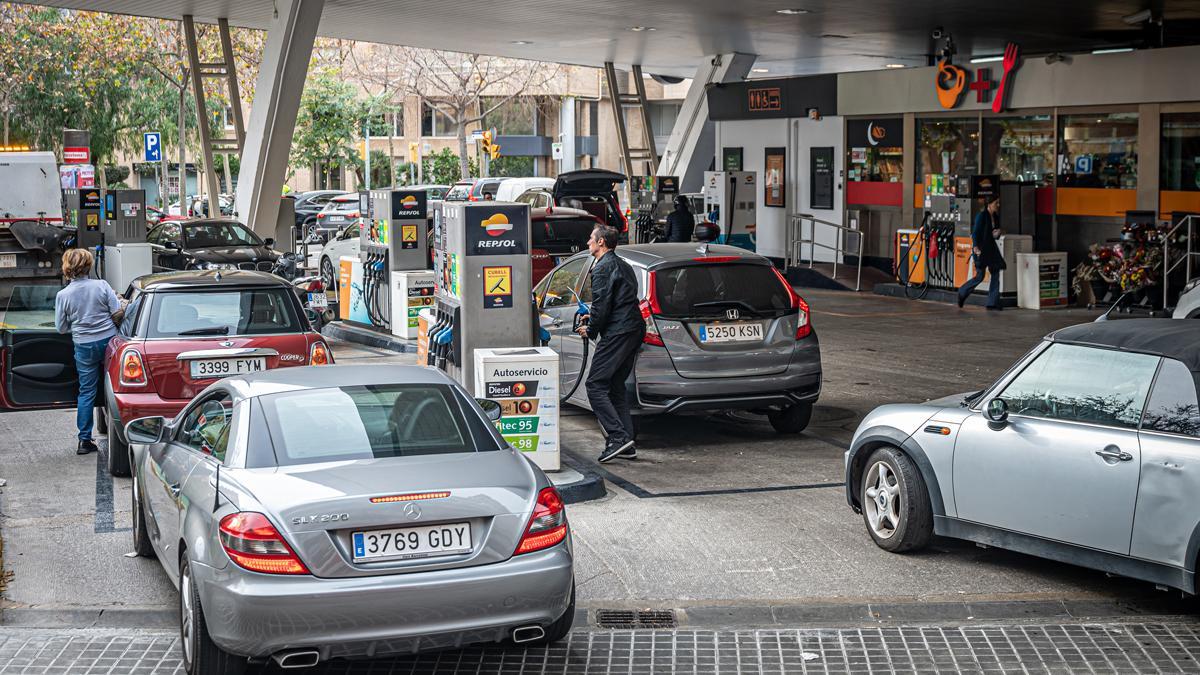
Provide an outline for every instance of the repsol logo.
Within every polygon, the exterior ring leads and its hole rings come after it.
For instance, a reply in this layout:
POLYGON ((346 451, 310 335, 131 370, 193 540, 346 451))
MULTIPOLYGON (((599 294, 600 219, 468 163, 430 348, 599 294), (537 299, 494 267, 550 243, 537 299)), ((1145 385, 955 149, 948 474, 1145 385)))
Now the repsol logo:
POLYGON ((517 246, 517 242, 512 240, 498 239, 493 240, 485 240, 478 242, 477 247, 481 249, 498 248, 512 248, 517 246))

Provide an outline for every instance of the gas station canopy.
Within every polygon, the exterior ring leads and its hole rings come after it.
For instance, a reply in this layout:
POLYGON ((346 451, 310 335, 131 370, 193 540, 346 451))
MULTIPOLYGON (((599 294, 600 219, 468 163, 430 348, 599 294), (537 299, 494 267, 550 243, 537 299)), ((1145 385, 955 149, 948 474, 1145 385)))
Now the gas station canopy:
MULTIPOLYGON (((322 36, 600 67, 608 60, 622 67, 640 63, 646 73, 690 78, 707 55, 737 52, 757 55, 756 74, 769 77, 876 69, 892 64, 925 66, 934 27, 943 27, 952 33, 961 56, 1000 55, 1007 40, 1020 40, 1027 54, 1080 51, 1106 47, 1143 46, 1152 38, 1136 18, 1147 7, 1144 0, 1090 0, 979 2, 936 0, 783 0, 735 2, 724 0, 531 0, 501 3, 479 0, 438 3, 409 0, 327 0, 317 34, 322 36)), ((185 13, 207 23, 225 16, 233 26, 266 29, 276 9, 272 0, 45 0, 38 4, 178 20, 185 13)), ((1167 45, 1196 43, 1200 16, 1200 0, 1151 2, 1166 18, 1167 45)))

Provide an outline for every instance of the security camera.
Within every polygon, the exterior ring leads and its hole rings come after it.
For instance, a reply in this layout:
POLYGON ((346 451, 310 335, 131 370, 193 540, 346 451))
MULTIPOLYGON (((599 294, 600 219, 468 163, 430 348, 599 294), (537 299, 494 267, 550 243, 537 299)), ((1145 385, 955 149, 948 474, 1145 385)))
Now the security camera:
POLYGON ((939 26, 933 29, 931 33, 931 38, 935 40, 940 40, 945 34, 943 27, 939 26))

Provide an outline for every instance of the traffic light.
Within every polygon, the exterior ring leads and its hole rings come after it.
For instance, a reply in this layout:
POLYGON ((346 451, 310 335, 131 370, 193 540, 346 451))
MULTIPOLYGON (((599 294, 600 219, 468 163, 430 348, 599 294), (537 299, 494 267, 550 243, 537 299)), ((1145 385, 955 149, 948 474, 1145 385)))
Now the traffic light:
POLYGON ((418 162, 418 142, 410 142, 408 148, 408 155, 409 163, 414 164, 418 162))
POLYGON ((497 159, 500 155, 501 146, 493 142, 497 134, 494 129, 483 131, 482 138, 482 148, 483 152, 487 153, 491 160, 497 159))

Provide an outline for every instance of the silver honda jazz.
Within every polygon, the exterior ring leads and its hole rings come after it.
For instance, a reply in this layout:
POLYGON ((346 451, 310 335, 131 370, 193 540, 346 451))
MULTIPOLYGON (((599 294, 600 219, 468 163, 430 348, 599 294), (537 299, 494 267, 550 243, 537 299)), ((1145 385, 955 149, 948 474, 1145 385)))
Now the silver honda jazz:
POLYGON ((434 369, 409 366, 340 366, 281 369, 219 380, 199 395, 175 419, 141 418, 126 426, 134 446, 133 533, 136 552, 157 558, 179 588, 183 655, 188 674, 238 672, 251 660, 274 660, 282 667, 304 667, 330 658, 383 655, 488 642, 546 643, 566 636, 574 616, 573 554, 564 504, 542 471, 506 444, 493 427, 500 406, 472 400, 460 386, 434 369))

